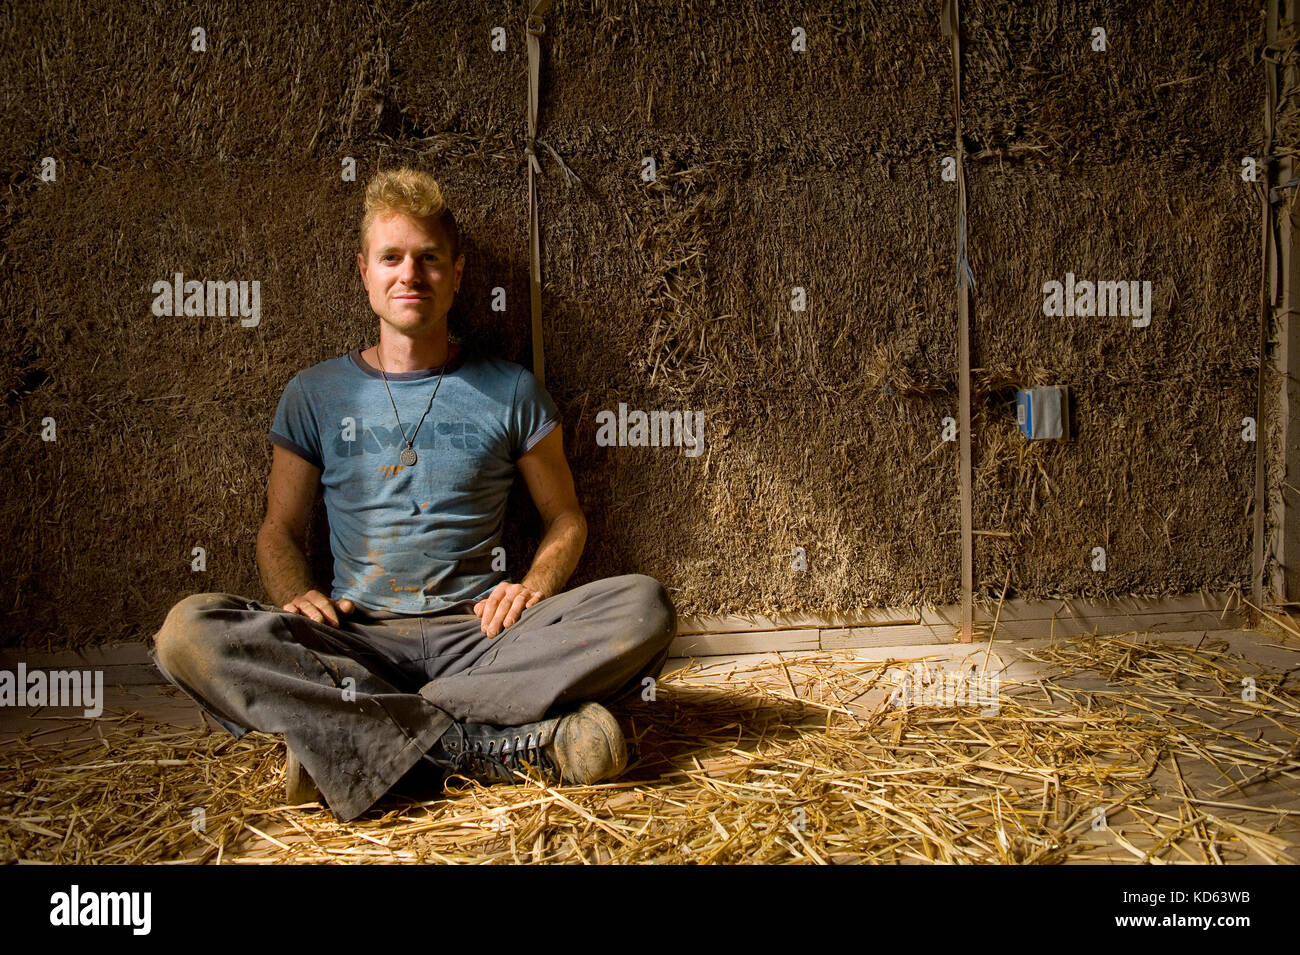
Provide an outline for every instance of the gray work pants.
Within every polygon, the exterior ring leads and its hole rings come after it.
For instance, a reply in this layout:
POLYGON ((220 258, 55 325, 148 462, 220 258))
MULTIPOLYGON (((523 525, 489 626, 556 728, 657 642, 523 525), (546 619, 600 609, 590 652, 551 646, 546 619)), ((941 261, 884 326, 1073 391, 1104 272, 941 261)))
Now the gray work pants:
POLYGON ((362 610, 340 618, 339 628, 232 594, 200 592, 173 606, 155 639, 153 658, 160 671, 238 739, 249 731, 283 734, 287 745, 316 783, 334 814, 344 821, 359 817, 419 761, 455 720, 509 726, 557 716, 586 701, 611 702, 640 690, 643 678, 657 676, 666 660, 677 617, 664 588, 652 577, 637 574, 601 579, 548 598, 522 612, 519 621, 491 639, 481 632, 481 620, 465 604, 435 615, 402 615, 362 610))

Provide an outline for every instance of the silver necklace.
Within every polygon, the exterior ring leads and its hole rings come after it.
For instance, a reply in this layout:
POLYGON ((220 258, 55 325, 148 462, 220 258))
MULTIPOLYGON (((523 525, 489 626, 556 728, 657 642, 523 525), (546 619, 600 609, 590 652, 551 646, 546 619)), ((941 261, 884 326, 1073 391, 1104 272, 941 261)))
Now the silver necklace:
POLYGON ((406 446, 401 452, 399 459, 402 465, 410 467, 417 463, 419 457, 413 448, 413 442, 430 408, 440 386, 447 365, 450 361, 450 347, 442 365, 437 383, 424 412, 414 432, 408 440, 403 427, 387 381, 386 373, 383 367, 379 346, 376 345, 376 356, 380 364, 384 383, 406 446))

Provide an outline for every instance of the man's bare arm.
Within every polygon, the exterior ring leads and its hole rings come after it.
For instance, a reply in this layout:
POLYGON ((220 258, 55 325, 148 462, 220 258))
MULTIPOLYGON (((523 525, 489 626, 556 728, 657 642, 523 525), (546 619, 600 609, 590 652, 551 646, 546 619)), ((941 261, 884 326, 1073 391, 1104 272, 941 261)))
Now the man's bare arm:
POLYGON ((272 603, 282 607, 298 596, 306 593, 314 588, 304 550, 286 531, 273 525, 263 524, 257 536, 257 558, 261 580, 272 603))
POLYGON ((535 555, 530 569, 521 582, 523 587, 543 594, 548 597, 558 593, 576 569, 585 545, 587 533, 587 523, 581 511, 561 513, 554 518, 548 527, 535 555))
POLYGON ((518 460, 518 466, 545 526, 545 533, 529 570, 521 582, 522 586, 549 597, 559 592, 577 567, 586 540, 587 524, 577 498, 572 474, 563 451, 561 427, 557 427, 518 460))
POLYGON ((557 427, 526 454, 519 458, 518 465, 545 526, 546 530, 530 569, 519 584, 502 583, 484 600, 474 605, 474 612, 482 618, 482 630, 491 637, 517 622, 524 610, 559 592, 577 567, 586 540, 587 524, 577 499, 571 472, 563 453, 561 430, 557 427))
POLYGON ((316 620, 338 626, 340 613, 350 613, 354 608, 351 601, 345 600, 337 603, 315 588, 305 554, 311 509, 319 483, 320 469, 279 445, 274 447, 271 473, 268 483, 266 515, 257 537, 257 559, 263 584, 273 604, 316 620))

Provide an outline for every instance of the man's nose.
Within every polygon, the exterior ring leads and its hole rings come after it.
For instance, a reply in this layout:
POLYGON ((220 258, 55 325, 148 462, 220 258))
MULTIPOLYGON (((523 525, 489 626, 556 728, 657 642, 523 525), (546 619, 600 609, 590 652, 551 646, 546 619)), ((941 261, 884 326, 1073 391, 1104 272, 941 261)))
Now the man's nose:
POLYGON ((403 262, 399 271, 402 281, 408 285, 415 280, 418 274, 414 257, 407 257, 403 262))

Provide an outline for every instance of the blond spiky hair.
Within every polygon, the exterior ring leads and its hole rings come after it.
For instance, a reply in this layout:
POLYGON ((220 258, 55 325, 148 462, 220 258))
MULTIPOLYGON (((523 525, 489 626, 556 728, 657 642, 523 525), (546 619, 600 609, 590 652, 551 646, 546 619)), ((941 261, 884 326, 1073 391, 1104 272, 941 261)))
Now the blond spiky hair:
POLYGON ((379 172, 367 185, 364 203, 364 215, 361 228, 362 254, 368 257, 368 240, 369 228, 376 218, 398 213, 418 218, 434 217, 446 235, 451 247, 451 257, 453 261, 460 255, 459 233, 454 215, 446 203, 439 183, 427 173, 408 167, 379 172))

